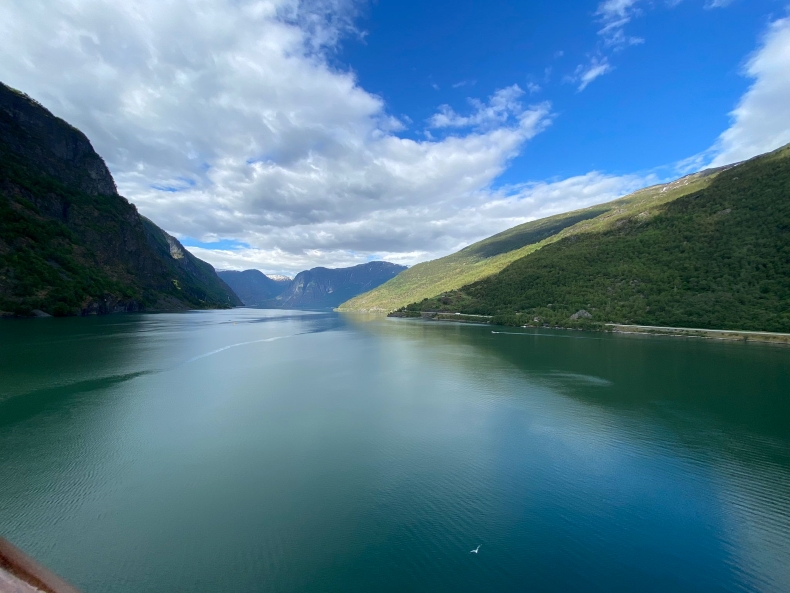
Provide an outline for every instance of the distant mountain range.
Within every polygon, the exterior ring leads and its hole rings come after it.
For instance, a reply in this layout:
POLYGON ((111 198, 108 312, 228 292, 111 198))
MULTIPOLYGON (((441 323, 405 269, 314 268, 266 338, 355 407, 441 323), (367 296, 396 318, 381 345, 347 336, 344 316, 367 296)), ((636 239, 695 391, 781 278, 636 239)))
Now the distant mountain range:
POLYGON ((276 298, 282 308, 309 308, 314 309, 333 308, 358 295, 373 289, 395 277, 408 268, 404 266, 382 261, 376 261, 347 268, 330 269, 319 267, 299 273, 294 279, 284 293, 276 298))
POLYGON ((373 289, 396 276, 408 268, 380 260, 347 268, 330 269, 319 267, 299 273, 294 279, 276 280, 257 270, 235 271, 219 271, 218 275, 233 289, 245 305, 289 309, 330 309, 355 296, 373 289))
POLYGON ((494 323, 513 325, 591 327, 609 322, 657 326, 790 332, 790 145, 773 152, 733 166, 693 174, 666 185, 654 186, 606 204, 521 225, 480 242, 446 258, 416 265, 382 286, 341 305, 340 310, 400 310, 405 316, 437 311, 491 316, 494 323))
POLYGON ((118 194, 111 174, 84 134, 55 116, 31 98, 0 83, 0 315, 69 315, 126 311, 181 310, 195 308, 219 308, 241 305, 241 301, 217 275, 211 266, 190 254, 176 239, 139 214, 134 206, 118 194))
POLYGON ((291 285, 291 279, 283 276, 271 277, 264 274, 255 268, 250 270, 240 271, 221 270, 217 271, 218 275, 235 293, 245 306, 264 306, 272 301, 286 290, 291 285))

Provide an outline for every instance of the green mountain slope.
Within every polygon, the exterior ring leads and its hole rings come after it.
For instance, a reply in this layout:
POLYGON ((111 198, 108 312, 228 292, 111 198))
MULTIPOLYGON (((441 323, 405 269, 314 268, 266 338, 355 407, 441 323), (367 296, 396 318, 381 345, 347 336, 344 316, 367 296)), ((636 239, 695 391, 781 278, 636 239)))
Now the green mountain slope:
POLYGON ((177 240, 138 213, 135 207, 118 194, 113 180, 102 159, 94 151, 87 137, 28 97, 0 83, 0 314, 30 315, 36 309, 50 314, 65 315, 127 311, 225 307, 242 304, 229 287, 219 279, 211 266, 188 253, 177 240))
POLYGON ((565 237, 511 264, 494 276, 408 307, 412 311, 442 310, 495 316, 495 323, 522 324, 580 325, 610 322, 662 326, 790 332, 790 145, 719 173, 695 191, 597 230, 565 237))
POLYGON ((669 184, 653 186, 612 202, 523 224, 469 246, 458 252, 439 259, 415 265, 381 286, 344 303, 337 309, 343 311, 392 311, 411 303, 459 288, 495 274, 514 262, 550 244, 569 236, 599 231, 614 226, 635 215, 646 214, 672 200, 707 186, 719 170, 710 170, 686 177, 669 184))

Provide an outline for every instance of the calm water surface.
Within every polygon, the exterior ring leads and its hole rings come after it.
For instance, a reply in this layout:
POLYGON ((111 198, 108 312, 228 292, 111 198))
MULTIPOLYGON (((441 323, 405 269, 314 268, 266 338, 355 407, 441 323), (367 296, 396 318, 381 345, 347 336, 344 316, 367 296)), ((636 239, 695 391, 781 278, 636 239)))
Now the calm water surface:
POLYGON ((0 323, 0 532, 88 593, 258 592, 790 591, 790 348, 662 338, 610 336, 577 332, 493 333, 489 327, 241 309, 232 311, 0 323))

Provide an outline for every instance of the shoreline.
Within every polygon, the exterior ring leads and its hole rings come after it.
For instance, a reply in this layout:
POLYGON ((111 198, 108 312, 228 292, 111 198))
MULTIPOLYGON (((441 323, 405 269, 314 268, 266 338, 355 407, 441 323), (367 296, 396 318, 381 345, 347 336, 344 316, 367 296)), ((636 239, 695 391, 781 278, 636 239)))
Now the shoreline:
POLYGON ((471 323, 490 324, 491 316, 456 313, 436 312, 404 313, 396 311, 388 313, 386 317, 396 318, 419 319, 431 321, 447 321, 461 323, 471 323))
MULTIPOLYGON (((790 333, 778 333, 761 331, 741 330, 725 330, 698 328, 690 328, 612 323, 601 324, 601 329, 589 328, 582 329, 586 331, 600 331, 624 334, 636 334, 657 335, 671 337, 699 338, 716 340, 775 344, 784 345, 790 345, 790 333)), ((492 316, 437 312, 421 312, 417 314, 406 314, 394 311, 386 316, 396 318, 419 319, 429 321, 487 324, 491 325, 492 316)), ((521 326, 518 328, 547 329, 560 329, 577 331, 583 328, 521 326)), ((505 325, 496 327, 511 327, 505 325)))
POLYGON ((790 333, 779 333, 743 330, 722 330, 698 328, 686 328, 621 324, 610 323, 605 326, 615 333, 659 335, 674 337, 686 337, 746 342, 753 342, 790 345, 790 333))

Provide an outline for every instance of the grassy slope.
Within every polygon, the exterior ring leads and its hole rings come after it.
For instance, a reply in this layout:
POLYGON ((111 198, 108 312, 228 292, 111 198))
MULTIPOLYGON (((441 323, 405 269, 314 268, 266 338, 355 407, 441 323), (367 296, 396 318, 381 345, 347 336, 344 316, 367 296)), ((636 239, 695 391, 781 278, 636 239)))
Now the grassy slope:
POLYGON ((414 302, 456 289, 496 274, 514 262, 568 236, 592 232, 598 232, 634 215, 651 212, 662 204, 707 186, 714 176, 707 172, 687 177, 667 185, 653 186, 612 202, 523 224, 474 244, 454 254, 435 260, 415 265, 381 286, 346 302, 338 308, 342 311, 392 311, 414 302))
POLYGON ((411 310, 446 310, 495 316, 495 322, 509 324, 585 325, 592 323, 615 322, 647 325, 789 332, 790 328, 790 146, 719 173, 709 184, 673 201, 652 208, 643 214, 629 215, 614 225, 603 225, 595 232, 570 236, 513 263, 497 275, 443 295, 407 307, 411 310), (592 314, 592 319, 573 322, 570 316, 583 308, 592 314))

